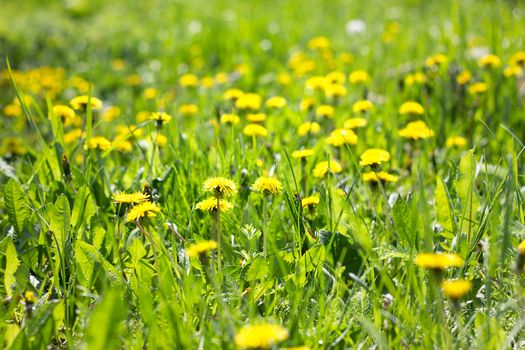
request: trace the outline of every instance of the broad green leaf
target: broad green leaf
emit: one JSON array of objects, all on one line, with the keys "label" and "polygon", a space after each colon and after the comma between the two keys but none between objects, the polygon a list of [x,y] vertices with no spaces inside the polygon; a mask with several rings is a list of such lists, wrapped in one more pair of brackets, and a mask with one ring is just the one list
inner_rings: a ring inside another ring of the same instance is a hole
[{"label": "broad green leaf", "polygon": [[11,237],[6,237],[0,245],[6,258],[6,266],[4,272],[4,284],[7,296],[12,296],[13,294],[12,287],[16,280],[15,274],[20,264],[17,254],[16,248]]},{"label": "broad green leaf", "polygon": [[409,208],[405,201],[402,198],[398,197],[394,203],[392,210],[392,214],[394,223],[394,227],[398,234],[401,240],[406,246],[414,247],[417,242],[415,242],[415,235],[410,224],[409,215]]},{"label": "broad green leaf", "polygon": [[25,195],[21,185],[13,179],[10,179],[7,183],[4,188],[4,200],[5,208],[7,212],[10,222],[13,226],[18,234],[22,232],[25,219],[29,216],[30,212],[26,204]]},{"label": "broad green leaf", "polygon": [[[115,267],[103,257],[101,253],[93,246],[81,241],[77,241],[75,247],[75,256],[77,265],[79,269],[79,274],[78,278],[82,281],[82,283],[87,285],[92,282],[92,278],[95,272],[95,269],[101,268],[103,272],[113,284],[118,284],[121,282],[119,273]],[[100,265],[100,267],[96,267],[96,263]]]},{"label": "broad green leaf", "polygon": [[455,184],[455,188],[461,204],[461,211],[463,215],[464,222],[462,226],[463,228],[467,228],[469,234],[475,230],[474,225],[476,225],[476,214],[479,207],[480,206],[478,197],[474,187],[475,173],[475,169],[476,165],[473,150],[470,150],[462,156],[459,164],[458,173],[458,179]]},{"label": "broad green leaf", "polygon": [[252,262],[249,267],[246,276],[246,281],[253,281],[259,279],[263,279],[266,275],[268,272],[268,265],[265,259],[261,258],[257,258],[252,261]]},{"label": "broad green leaf", "polygon": [[74,203],[71,218],[71,224],[73,227],[76,233],[81,226],[82,225],[88,223],[92,215],[96,214],[97,206],[91,193],[88,187],[84,185],[78,191]]},{"label": "broad green leaf", "polygon": [[125,330],[125,326],[123,322],[127,315],[126,305],[120,293],[114,289],[110,289],[103,297],[101,301],[96,306],[90,317],[89,324],[86,332],[85,343],[88,350],[92,349],[96,350],[101,349],[116,349],[120,348],[119,343],[119,339]]},{"label": "broad green leaf", "polygon": [[455,231],[455,224],[454,219],[453,208],[450,202],[449,195],[445,184],[442,178],[438,176],[437,181],[435,192],[437,220],[444,230],[443,235],[448,238],[453,238]]},{"label": "broad green leaf", "polygon": [[50,226],[49,228],[53,233],[58,243],[59,248],[64,251],[66,241],[68,237],[70,230],[70,215],[71,215],[69,203],[67,197],[62,193],[57,200],[54,205],[48,206],[47,213],[48,218]]},{"label": "broad green leaf", "polygon": [[147,253],[141,241],[137,238],[131,242],[131,243],[128,248],[128,251],[131,257],[132,263],[134,268],[136,268],[139,262],[146,254]]}]

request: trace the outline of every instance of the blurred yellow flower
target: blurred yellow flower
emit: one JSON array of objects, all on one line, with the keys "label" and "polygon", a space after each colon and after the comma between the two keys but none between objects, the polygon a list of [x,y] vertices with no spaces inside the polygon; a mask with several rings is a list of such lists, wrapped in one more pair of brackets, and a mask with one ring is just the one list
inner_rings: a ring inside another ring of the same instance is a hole
[{"label": "blurred yellow flower", "polygon": [[399,180],[398,176],[389,173],[385,171],[381,171],[379,172],[366,172],[362,174],[362,177],[363,181],[368,182],[396,182]]},{"label": "blurred yellow flower", "polygon": [[380,165],[381,163],[389,161],[391,157],[389,152],[385,150],[381,149],[373,148],[365,151],[361,154],[359,163],[361,166],[374,165]]},{"label": "blurred yellow flower", "polygon": [[349,129],[351,130],[363,127],[365,127],[368,123],[367,119],[358,117],[354,118],[351,118],[345,121],[343,127],[345,129]]},{"label": "blurred yellow flower", "polygon": [[258,137],[256,136],[264,137],[268,135],[268,131],[267,130],[264,126],[257,124],[249,124],[244,127],[243,132],[246,136],[253,136]]},{"label": "blurred yellow flower", "polygon": [[235,114],[222,114],[220,118],[220,122],[223,124],[228,124],[235,125],[240,123],[240,117]]},{"label": "blurred yellow flower", "polygon": [[504,76],[507,77],[517,77],[523,75],[523,70],[520,66],[516,65],[511,65],[513,66],[506,67],[503,72]]},{"label": "blurred yellow flower", "polygon": [[162,210],[158,207],[156,203],[148,202],[142,202],[136,205],[129,210],[127,214],[126,222],[132,222],[140,219],[146,217],[155,217],[157,212],[158,213]]},{"label": "blurred yellow flower", "polygon": [[251,187],[252,190],[256,192],[262,193],[266,195],[271,194],[278,194],[282,191],[283,187],[280,181],[273,177],[261,176],[255,181]]},{"label": "blurred yellow flower", "polygon": [[232,88],[227,90],[226,90],[223,95],[223,99],[226,100],[231,101],[235,101],[239,99],[244,94],[240,89]]},{"label": "blurred yellow flower", "polygon": [[453,136],[446,139],[446,146],[447,148],[458,147],[463,147],[467,145],[467,141],[464,137],[458,136]]},{"label": "blurred yellow flower", "polygon": [[88,103],[90,104],[92,110],[98,110],[102,108],[102,102],[101,100],[97,98],[92,96],[90,97],[86,95],[82,95],[74,98],[70,100],[69,104],[71,105],[73,109],[82,111],[86,110]]},{"label": "blurred yellow flower", "polygon": [[402,137],[411,139],[416,140],[429,138],[435,135],[433,130],[428,127],[424,121],[419,120],[412,122],[408,123],[405,127],[399,131],[399,135]]},{"label": "blurred yellow flower", "polygon": [[172,118],[169,114],[162,112],[155,112],[149,115],[149,119],[155,121],[158,126],[162,126],[164,124],[169,122]]},{"label": "blurred yellow flower", "polygon": [[363,113],[371,110],[374,106],[372,102],[368,100],[362,100],[354,103],[352,107],[352,111],[355,113]]},{"label": "blurred yellow flower", "polygon": [[425,112],[423,107],[420,103],[413,101],[407,101],[402,104],[399,109],[399,114],[404,115],[410,114],[411,115],[421,115]]},{"label": "blurred yellow flower", "polygon": [[326,78],[329,83],[334,84],[340,85],[345,83],[346,79],[346,76],[344,72],[340,71],[332,71],[326,75]]},{"label": "blurred yellow flower", "polygon": [[156,98],[156,97],[158,94],[158,90],[154,88],[150,87],[151,88],[146,88],[143,92],[144,97],[149,100]]},{"label": "blurred yellow flower", "polygon": [[331,133],[325,140],[326,143],[335,147],[339,147],[346,144],[353,145],[357,144],[358,140],[357,136],[353,130],[345,129],[334,129]]},{"label": "blurred yellow flower", "polygon": [[329,105],[320,105],[316,110],[316,116],[320,117],[331,118],[332,118],[335,112],[335,108],[333,106]]},{"label": "blurred yellow flower", "polygon": [[[70,125],[73,121],[76,115],[73,109],[65,105],[54,105],[52,109],[55,116],[59,118],[64,125]],[[51,118],[51,115],[49,115],[49,118]]]},{"label": "blurred yellow flower", "polygon": [[305,208],[312,209],[319,204],[320,200],[321,199],[317,196],[310,196],[302,199],[301,202],[302,207]]},{"label": "blurred yellow flower", "polygon": [[499,57],[495,55],[491,54],[490,54],[483,56],[478,62],[479,66],[482,68],[496,68],[500,66],[501,65],[501,61]]},{"label": "blurred yellow flower", "polygon": [[128,204],[135,204],[147,201],[149,197],[145,194],[141,192],[128,193],[124,193],[120,192],[122,193],[116,193],[112,195],[112,196],[114,203],[123,204],[121,203]]},{"label": "blurred yellow flower", "polygon": [[289,335],[288,331],[284,327],[273,324],[265,323],[263,324],[246,326],[240,329],[235,336],[235,343],[237,347],[244,349],[269,349],[280,342],[288,339]]},{"label": "blurred yellow flower", "polygon": [[415,264],[419,266],[424,268],[431,269],[443,270],[452,267],[460,267],[464,265],[464,261],[459,255],[452,253],[418,253],[415,259]]},{"label": "blurred yellow flower", "polygon": [[237,187],[234,181],[223,177],[211,177],[204,181],[202,189],[206,192],[212,192],[215,197],[219,197],[221,198],[230,196],[237,193]]},{"label": "blurred yellow flower", "polygon": [[307,44],[308,48],[314,50],[324,50],[329,48],[330,46],[330,42],[328,38],[324,36],[318,36],[309,40]]},{"label": "blurred yellow flower", "polygon": [[246,115],[246,119],[251,122],[254,123],[261,123],[265,121],[266,119],[266,114],[262,113],[250,113]]},{"label": "blurred yellow flower", "polygon": [[308,98],[305,98],[300,101],[300,111],[302,112],[306,112],[310,110],[314,107],[315,103],[315,99],[306,97]]},{"label": "blurred yellow flower", "polygon": [[317,134],[319,133],[321,128],[319,123],[315,122],[304,122],[299,126],[298,131],[299,136],[303,136],[310,133],[311,134]]},{"label": "blurred yellow flower", "polygon": [[472,287],[472,282],[468,280],[446,280],[441,283],[441,287],[444,294],[449,298],[455,301],[457,301],[468,293]]},{"label": "blurred yellow flower", "polygon": [[428,67],[436,67],[444,65],[447,63],[448,63],[448,57],[445,55],[441,54],[437,54],[427,58],[425,61],[425,65]]},{"label": "blurred yellow flower", "polygon": [[[197,203],[195,207],[196,209],[207,212],[213,212],[217,211],[217,198],[213,197],[209,197],[209,198],[203,200]],[[227,212],[233,208],[233,205],[228,201],[224,199],[219,199],[220,212],[223,213]]]},{"label": "blurred yellow flower", "polygon": [[340,163],[334,160],[329,160],[331,161],[323,161],[317,164],[314,169],[313,172],[313,176],[319,178],[323,177],[329,172],[333,174],[336,174],[341,172],[342,171],[342,167]]},{"label": "blurred yellow flower", "polygon": [[487,91],[488,89],[488,87],[486,83],[482,82],[478,82],[469,86],[468,90],[470,94],[475,95],[479,95]]},{"label": "blurred yellow flower", "polygon": [[365,83],[369,81],[370,80],[370,76],[369,75],[366,71],[362,70],[357,70],[350,73],[349,78],[350,83],[354,84]]},{"label": "blurred yellow flower", "polygon": [[296,150],[292,152],[291,156],[294,158],[305,158],[313,155],[314,153],[315,152],[311,149],[303,149],[299,150]]},{"label": "blurred yellow flower", "polygon": [[276,109],[280,109],[286,106],[286,100],[284,97],[280,96],[275,96],[268,99],[265,104],[267,107]]},{"label": "blurred yellow flower", "polygon": [[253,93],[245,93],[238,98],[235,103],[236,108],[243,110],[247,109],[252,110],[258,110],[261,106],[262,100],[260,95]]},{"label": "blurred yellow flower", "polygon": [[179,107],[179,113],[184,116],[191,116],[196,114],[199,112],[199,108],[197,105],[193,104],[184,104]]},{"label": "blurred yellow flower", "polygon": [[472,78],[472,75],[470,71],[466,70],[463,71],[457,75],[456,80],[456,81],[459,85],[463,85],[467,84]]},{"label": "blurred yellow flower", "polygon": [[183,74],[179,79],[179,84],[183,87],[197,87],[199,83],[199,81],[198,77],[193,74]]},{"label": "blurred yellow flower", "polygon": [[85,149],[98,149],[102,151],[108,150],[112,145],[112,143],[104,137],[93,137],[89,139],[89,140],[84,146]]},{"label": "blurred yellow flower", "polygon": [[187,254],[191,258],[195,258],[205,254],[209,251],[217,249],[218,245],[216,241],[209,240],[207,241],[203,241],[189,245],[186,249]]},{"label": "blurred yellow flower", "polygon": [[516,53],[510,58],[509,63],[512,66],[524,66],[525,64],[525,51],[521,51]]}]

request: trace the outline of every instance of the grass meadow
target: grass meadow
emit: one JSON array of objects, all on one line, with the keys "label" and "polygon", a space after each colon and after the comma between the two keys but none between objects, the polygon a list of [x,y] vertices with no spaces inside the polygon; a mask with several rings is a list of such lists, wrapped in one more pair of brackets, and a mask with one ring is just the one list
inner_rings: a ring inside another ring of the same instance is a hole
[{"label": "grass meadow", "polygon": [[4,349],[525,349],[525,107],[525,2],[498,0],[240,1],[96,0],[2,0],[0,6],[0,345]]}]

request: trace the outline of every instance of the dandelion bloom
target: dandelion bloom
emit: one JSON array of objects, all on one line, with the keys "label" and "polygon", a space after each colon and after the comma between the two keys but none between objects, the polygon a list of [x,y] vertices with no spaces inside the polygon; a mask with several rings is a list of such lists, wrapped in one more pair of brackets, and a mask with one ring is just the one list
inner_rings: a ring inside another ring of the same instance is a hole
[{"label": "dandelion bloom", "polygon": [[464,260],[458,255],[454,253],[421,253],[416,256],[415,260],[415,264],[421,267],[429,269],[442,270],[452,267],[460,267],[464,264]]},{"label": "dandelion bloom", "polygon": [[143,94],[146,99],[151,100],[155,98],[158,94],[158,90],[154,88],[146,88],[143,93]]},{"label": "dandelion bloom", "polygon": [[160,147],[162,148],[166,146],[168,144],[168,140],[166,136],[161,134],[158,134],[155,139],[156,144]]},{"label": "dandelion bloom", "polygon": [[228,124],[235,125],[240,123],[240,118],[235,114],[222,114],[220,118],[220,122],[223,124]]},{"label": "dandelion bloom", "polygon": [[525,51],[521,51],[514,54],[509,61],[509,62],[511,66],[521,66],[525,65]]},{"label": "dandelion bloom", "polygon": [[203,77],[200,81],[200,86],[206,89],[208,88],[212,88],[215,84],[215,82],[213,78],[209,76],[205,76],[207,77]]},{"label": "dandelion bloom", "polygon": [[86,110],[87,108],[88,102],[90,105],[92,110],[98,110],[102,108],[102,101],[96,97],[84,95],[80,95],[82,96],[73,97],[75,98],[71,99],[69,103],[73,109],[78,110]]},{"label": "dandelion bloom", "polygon": [[319,204],[320,200],[321,199],[317,196],[310,196],[302,199],[301,202],[302,207],[305,208],[312,209]]},{"label": "dandelion bloom", "polygon": [[262,193],[266,195],[271,194],[277,194],[282,191],[283,187],[280,181],[273,177],[262,176],[257,179],[256,180],[251,187],[252,190],[256,192]]},{"label": "dandelion bloom", "polygon": [[266,114],[262,113],[250,113],[246,115],[246,119],[251,122],[254,123],[260,123],[265,121],[266,119]]},{"label": "dandelion bloom", "polygon": [[361,154],[359,163],[361,166],[372,165],[378,165],[389,160],[390,160],[391,157],[389,152],[385,150],[374,148],[367,150]]},{"label": "dandelion bloom", "polygon": [[405,128],[404,128],[399,131],[399,135],[402,137],[412,139],[414,140],[430,138],[435,134],[433,130],[428,127],[424,121],[420,120],[408,123]]},{"label": "dandelion bloom", "polygon": [[357,70],[350,73],[349,78],[350,83],[354,84],[365,83],[369,81],[370,80],[370,76],[369,75],[366,71],[362,70]]},{"label": "dandelion bloom", "polygon": [[121,110],[118,106],[110,106],[104,110],[101,116],[101,117],[104,121],[109,122],[113,121],[115,119],[120,116],[122,111]]},{"label": "dandelion bloom", "polygon": [[415,84],[422,84],[426,82],[427,80],[427,78],[423,73],[419,72],[415,72],[417,73],[407,75],[405,78],[405,83],[407,86],[411,86]]},{"label": "dandelion bloom", "polygon": [[368,122],[367,119],[358,117],[354,118],[351,118],[345,121],[343,127],[345,129],[349,129],[351,130],[367,126]]},{"label": "dandelion bloom", "polygon": [[358,138],[354,131],[345,129],[335,129],[325,140],[326,143],[331,145],[335,147],[339,147],[346,144],[353,145],[357,144]]},{"label": "dandelion bloom", "polygon": [[84,146],[85,149],[98,149],[102,151],[108,150],[111,147],[112,143],[104,137],[91,137],[93,138],[89,139]]},{"label": "dandelion bloom", "polygon": [[441,287],[444,294],[449,298],[455,301],[457,301],[468,293],[472,287],[472,282],[469,280],[463,280],[459,279],[457,280],[446,280],[441,283]]},{"label": "dandelion bloom", "polygon": [[519,66],[515,65],[511,65],[511,66],[505,68],[503,72],[504,76],[507,77],[517,77],[523,75],[523,69]]},{"label": "dandelion bloom", "polygon": [[463,71],[459,74],[458,74],[456,78],[456,82],[460,85],[464,85],[468,83],[472,78],[472,75],[470,71],[466,70],[464,71]]},{"label": "dandelion bloom", "polygon": [[326,97],[331,98],[345,97],[348,93],[346,87],[340,84],[329,84],[325,86],[324,91]]},{"label": "dandelion bloom", "polygon": [[326,75],[326,79],[327,79],[329,83],[336,84],[344,84],[346,80],[346,77],[344,72],[340,71],[332,71]]},{"label": "dandelion bloom", "polygon": [[266,323],[264,324],[245,326],[238,331],[235,337],[235,343],[237,347],[245,349],[270,349],[276,344],[285,340],[288,339],[289,335],[288,331],[283,327],[278,325]]},{"label": "dandelion bloom", "polygon": [[70,123],[75,117],[75,113],[73,109],[65,105],[54,105],[52,109],[55,116],[56,116],[61,119],[62,123],[66,124],[70,124]]},{"label": "dandelion bloom", "polygon": [[238,98],[235,103],[236,108],[240,109],[241,110],[247,110],[245,109],[255,110],[259,109],[261,106],[261,98],[262,97],[257,94],[253,93],[245,93]]},{"label": "dandelion bloom", "polygon": [[185,74],[179,78],[179,84],[183,87],[195,87],[198,85],[199,81],[198,77],[193,74]]},{"label": "dandelion bloom", "polygon": [[[203,200],[197,203],[195,207],[196,209],[207,212],[213,212],[217,211],[217,198],[215,197],[210,197],[208,198]],[[232,209],[233,205],[228,201],[224,199],[219,199],[219,206],[220,212],[224,213]]]},{"label": "dandelion bloom", "polygon": [[228,197],[236,193],[237,193],[237,188],[236,184],[232,180],[222,177],[211,177],[204,181],[202,188],[204,192],[211,192],[217,197]]},{"label": "dandelion bloom", "polygon": [[413,101],[407,101],[400,106],[399,110],[399,114],[404,115],[410,114],[413,115],[420,115],[424,114],[424,109],[422,105],[417,102]]},{"label": "dandelion bloom", "polygon": [[139,219],[146,217],[155,217],[157,213],[161,211],[161,208],[156,205],[158,204],[147,201],[148,202],[143,202],[136,205],[129,210],[127,214],[126,222],[132,222]]},{"label": "dandelion bloom", "polygon": [[199,256],[203,255],[209,251],[217,249],[218,245],[216,241],[210,240],[206,240],[208,241],[203,241],[189,245],[186,249],[187,254],[191,258],[199,257]]},{"label": "dandelion bloom", "polygon": [[491,54],[482,57],[478,62],[479,66],[482,68],[496,68],[500,66],[501,65],[501,61],[499,57],[495,55]]},{"label": "dandelion bloom", "polygon": [[320,131],[321,127],[319,123],[315,122],[304,122],[299,126],[298,131],[299,136],[303,136],[310,133],[311,134],[318,134]]},{"label": "dandelion bloom", "polygon": [[267,107],[276,109],[280,109],[286,106],[286,100],[284,97],[280,96],[275,96],[268,99],[265,104]]},{"label": "dandelion bloom", "polygon": [[233,89],[229,89],[224,92],[223,97],[224,100],[232,101],[236,101],[237,100],[244,94],[240,89],[232,88]]},{"label": "dandelion bloom", "polygon": [[118,204],[122,203],[129,204],[135,204],[143,202],[148,200],[148,195],[145,194],[141,192],[136,192],[132,193],[117,193],[112,196],[114,203],[118,203]]},{"label": "dandelion bloom", "polygon": [[153,120],[160,126],[164,124],[164,123],[168,123],[172,118],[169,114],[162,112],[156,112],[149,115],[149,119],[152,120]]},{"label": "dandelion bloom", "polygon": [[446,141],[446,146],[447,148],[458,147],[463,147],[467,145],[467,141],[464,137],[458,136],[451,136],[453,137],[449,137]]},{"label": "dandelion bloom", "polygon": [[330,42],[328,38],[324,36],[318,36],[309,40],[307,44],[308,48],[314,50],[324,50],[329,48],[330,46]]},{"label": "dandelion bloom", "polygon": [[468,92],[472,95],[479,95],[487,91],[488,90],[488,86],[486,83],[482,82],[478,82],[473,84],[468,88]]},{"label": "dandelion bloom", "polygon": [[245,126],[243,130],[243,134],[247,136],[256,136],[265,137],[269,134],[268,133],[267,129],[263,126],[258,124],[249,124]]},{"label": "dandelion bloom", "polygon": [[374,106],[372,102],[368,100],[362,100],[354,103],[352,107],[352,111],[355,113],[363,113],[371,110]]},{"label": "dandelion bloom", "polygon": [[64,143],[67,144],[71,144],[78,141],[80,138],[85,137],[85,132],[81,129],[74,129],[64,134]]},{"label": "dandelion bloom", "polygon": [[375,183],[380,182],[390,182],[394,183],[398,181],[399,180],[398,176],[389,173],[385,171],[382,171],[378,172],[366,172],[362,174],[362,177],[363,181],[367,182],[371,182]]},{"label": "dandelion bloom", "polygon": [[313,76],[309,78],[308,78],[305,83],[305,88],[308,90],[314,90],[322,91],[329,82],[324,76]]},{"label": "dandelion bloom", "polygon": [[448,63],[448,57],[445,55],[441,54],[437,54],[427,58],[425,61],[425,65],[428,67],[436,67],[441,66],[447,63]]},{"label": "dandelion bloom", "polygon": [[191,116],[197,114],[199,111],[199,109],[197,105],[193,104],[184,104],[179,107],[179,113],[184,116]]},{"label": "dandelion bloom", "polygon": [[332,118],[335,112],[335,108],[333,106],[329,105],[322,105],[316,108],[316,115],[319,117]]},{"label": "dandelion bloom", "polygon": [[311,98],[305,98],[301,100],[300,103],[299,107],[301,112],[306,112],[312,109],[315,104],[315,99]]},{"label": "dandelion bloom", "polygon": [[299,150],[296,150],[292,152],[291,156],[294,158],[305,158],[313,155],[314,153],[315,152],[311,149],[303,149]]},{"label": "dandelion bloom", "polygon": [[525,255],[525,240],[521,242],[518,246],[518,253],[521,255]]},{"label": "dandelion bloom", "polygon": [[314,169],[313,172],[313,176],[318,178],[322,178],[323,177],[329,172],[333,174],[339,173],[342,171],[342,167],[340,163],[334,160],[329,160],[331,161],[323,161],[317,164]]}]

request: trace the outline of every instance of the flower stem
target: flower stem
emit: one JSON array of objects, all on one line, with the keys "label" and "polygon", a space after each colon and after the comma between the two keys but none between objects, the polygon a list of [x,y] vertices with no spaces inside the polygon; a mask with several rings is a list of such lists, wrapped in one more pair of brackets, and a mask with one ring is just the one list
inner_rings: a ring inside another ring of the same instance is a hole
[{"label": "flower stem", "polygon": [[220,215],[220,197],[217,196],[217,207],[216,216],[217,236],[217,256],[218,268],[219,274],[221,271],[221,236]]},{"label": "flower stem", "polygon": [[263,207],[263,254],[266,259],[267,257],[267,213],[268,199],[268,195],[265,195],[265,197]]}]

